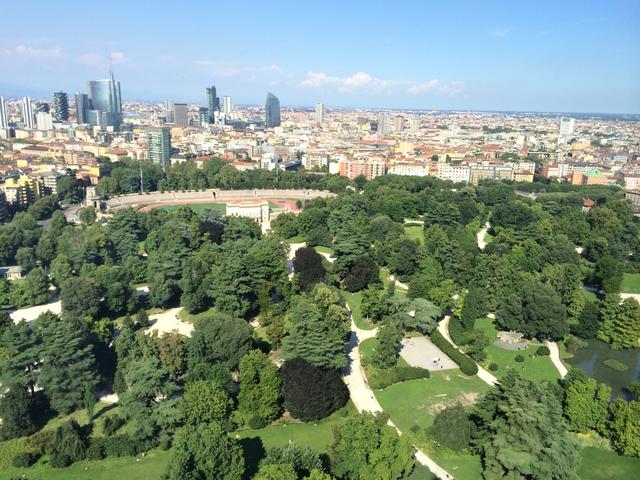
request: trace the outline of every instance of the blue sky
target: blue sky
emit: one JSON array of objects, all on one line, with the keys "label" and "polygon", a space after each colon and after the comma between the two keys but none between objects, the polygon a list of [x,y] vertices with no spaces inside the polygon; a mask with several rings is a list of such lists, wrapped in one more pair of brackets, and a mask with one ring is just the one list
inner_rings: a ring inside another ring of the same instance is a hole
[{"label": "blue sky", "polygon": [[279,96],[283,105],[310,105],[322,99],[328,106],[640,113],[640,1],[576,1],[373,1],[263,1],[224,2],[210,1],[39,1],[29,2],[3,2],[0,35],[0,96],[43,95],[56,90],[85,91],[86,80],[106,77],[110,55],[125,100],[147,100],[204,101],[204,87],[215,83],[220,96],[231,95],[235,104],[261,104],[268,90]]}]

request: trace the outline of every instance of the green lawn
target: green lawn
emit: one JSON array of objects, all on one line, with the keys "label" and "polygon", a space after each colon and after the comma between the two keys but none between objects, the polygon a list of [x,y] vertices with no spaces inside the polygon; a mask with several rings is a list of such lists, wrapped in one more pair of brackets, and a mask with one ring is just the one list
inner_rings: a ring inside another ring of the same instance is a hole
[{"label": "green lawn", "polygon": [[424,242],[424,230],[422,225],[409,226],[405,225],[404,228],[406,235],[413,240],[417,241],[421,244],[425,243]]},{"label": "green lawn", "polygon": [[358,328],[368,330],[375,328],[369,321],[363,318],[361,310],[362,292],[352,293],[344,291],[346,302],[349,307],[351,311],[354,322]]},{"label": "green lawn", "polygon": [[[195,203],[187,205],[192,211],[198,214],[202,213],[204,210],[208,209],[217,211],[224,215],[226,214],[226,204],[222,203]],[[179,208],[179,207],[184,205],[168,205],[168,206],[161,207],[168,212],[172,212]]]},{"label": "green lawn", "polygon": [[167,466],[170,456],[170,451],[153,450],[146,453],[144,457],[113,457],[98,461],[82,461],[63,469],[53,469],[44,464],[40,463],[25,469],[11,467],[0,470],[0,480],[8,480],[16,478],[22,478],[21,475],[25,475],[24,479],[33,480],[111,480],[115,478],[129,479],[160,480]]},{"label": "green lawn", "polygon": [[622,293],[627,293],[640,294],[640,273],[633,274],[631,273],[624,273],[623,278],[621,289]]},{"label": "green lawn", "polygon": [[[496,363],[498,366],[498,370],[492,372],[498,379],[505,375],[510,368],[518,369],[523,376],[537,382],[548,380],[553,381],[560,378],[557,370],[553,364],[549,356],[537,356],[535,353],[537,348],[542,344],[538,342],[534,341],[527,349],[518,351],[505,349],[491,345],[486,347],[487,359],[482,362],[486,369],[490,363]],[[475,327],[484,331],[487,336],[492,342],[496,339],[497,331],[494,324],[494,320],[487,318],[476,320]],[[520,363],[516,362],[515,357],[519,354],[524,357],[524,362]]]},{"label": "green lawn", "polygon": [[322,246],[314,246],[315,250],[319,253],[323,253],[331,255],[334,253],[333,249],[328,247]]},{"label": "green lawn", "polygon": [[215,314],[217,311],[215,307],[211,307],[211,308],[202,312],[194,314],[190,313],[184,308],[179,311],[178,315],[182,321],[190,323],[194,323],[198,320],[205,317]]},{"label": "green lawn", "polygon": [[[379,271],[379,277],[383,287],[386,290],[390,282],[390,273],[388,268],[382,267]],[[407,295],[407,291],[401,288],[396,285],[395,292],[395,296],[406,297]]]},{"label": "green lawn", "polygon": [[580,455],[582,460],[577,472],[579,477],[584,480],[595,480],[628,479],[637,478],[640,471],[640,458],[632,457],[620,456],[611,451],[593,447],[586,447],[581,450]]},{"label": "green lawn", "polygon": [[477,377],[467,377],[457,369],[444,372],[433,372],[430,379],[408,381],[396,384],[374,394],[393,422],[406,434],[411,436],[417,445],[424,450],[459,480],[475,480],[481,477],[481,466],[479,457],[467,454],[460,454],[439,449],[435,446],[429,436],[428,431],[437,413],[443,408],[459,401],[464,405],[468,406],[475,402],[478,396],[488,390],[489,386]]}]

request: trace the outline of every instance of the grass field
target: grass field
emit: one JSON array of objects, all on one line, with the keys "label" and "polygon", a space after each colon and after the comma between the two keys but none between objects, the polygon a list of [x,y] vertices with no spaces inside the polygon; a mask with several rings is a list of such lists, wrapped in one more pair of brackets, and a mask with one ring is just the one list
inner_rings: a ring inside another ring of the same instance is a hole
[{"label": "grass field", "polygon": [[194,314],[190,313],[184,308],[179,311],[178,315],[182,321],[190,323],[194,323],[201,318],[203,318],[214,314],[218,311],[214,308],[216,307],[211,307],[211,308],[202,312]]},{"label": "grass field", "polygon": [[[226,204],[220,203],[196,203],[192,204],[188,204],[192,211],[198,214],[202,213],[202,212],[207,209],[219,211],[223,216],[226,212]],[[182,205],[168,205],[169,206],[160,207],[169,212],[173,212]]]},{"label": "grass field", "polygon": [[410,366],[402,357],[398,357],[398,361],[395,367],[388,369],[380,369],[375,367],[371,364],[371,360],[374,350],[378,344],[378,339],[374,337],[361,342],[359,347],[362,358],[362,363],[369,384],[372,389],[379,389],[403,380],[396,369],[399,368],[409,368]]},{"label": "grass field", "polygon": [[[495,363],[499,366],[497,371],[492,372],[498,379],[505,375],[509,369],[518,369],[523,376],[537,382],[548,380],[552,381],[560,378],[557,370],[553,364],[549,356],[539,356],[535,355],[536,349],[542,344],[534,341],[527,349],[518,351],[508,350],[491,345],[486,347],[487,359],[482,363],[486,368],[490,363]],[[476,320],[475,327],[484,331],[486,336],[493,342],[496,338],[497,332],[493,320],[489,318]],[[520,363],[516,362],[515,357],[519,354],[524,357],[524,362]]]},{"label": "grass field", "polygon": [[352,293],[344,291],[346,302],[350,309],[352,313],[352,317],[357,327],[361,329],[368,330],[375,328],[370,322],[363,318],[361,310],[362,292]]},{"label": "grass field", "polygon": [[396,384],[381,391],[375,391],[376,397],[393,422],[407,435],[411,435],[417,445],[424,450],[459,480],[473,480],[481,478],[481,467],[479,457],[447,451],[436,448],[429,436],[428,431],[437,413],[442,409],[459,401],[465,406],[469,406],[490,387],[477,377],[466,377],[458,369],[445,372],[434,372],[430,379],[409,381]]},{"label": "grass field", "polygon": [[621,289],[622,293],[627,293],[640,294],[640,274],[638,273],[634,274],[630,273],[624,273],[623,278]]},{"label": "grass field", "polygon": [[328,247],[322,246],[318,246],[314,247],[317,252],[331,255],[334,253],[333,249]]},{"label": "grass field", "polygon": [[424,233],[423,226],[419,225],[413,226],[404,226],[405,233],[413,240],[417,241],[421,244],[425,243],[424,242]]},{"label": "grass field", "polygon": [[581,450],[580,455],[582,460],[577,472],[579,477],[583,480],[597,480],[628,479],[637,478],[640,471],[640,458],[621,456],[611,451],[593,447],[586,447]]}]

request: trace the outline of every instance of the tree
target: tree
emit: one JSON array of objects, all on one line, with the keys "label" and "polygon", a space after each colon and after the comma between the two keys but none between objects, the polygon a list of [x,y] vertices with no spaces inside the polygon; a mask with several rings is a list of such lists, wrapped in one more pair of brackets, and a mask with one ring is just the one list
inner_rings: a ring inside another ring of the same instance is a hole
[{"label": "tree", "polygon": [[83,332],[71,321],[48,312],[39,316],[34,323],[34,327],[41,342],[39,357],[41,367],[38,373],[38,384],[42,387],[49,398],[52,408],[61,413],[66,414],[83,405],[84,401],[84,389],[88,386],[93,389],[98,381],[93,348]]},{"label": "tree", "polygon": [[599,338],[610,343],[614,349],[634,348],[640,347],[640,305],[637,300],[630,298],[625,299],[621,304],[616,303],[619,297],[616,295],[605,297],[601,310],[602,321],[598,337]]},{"label": "tree", "polygon": [[97,218],[95,208],[90,206],[91,207],[86,207],[79,210],[78,214],[78,218],[83,225],[88,226],[94,224]]},{"label": "tree", "polygon": [[246,321],[223,314],[215,314],[204,317],[196,321],[194,330],[187,346],[188,365],[189,371],[194,371],[200,368],[206,370],[218,363],[229,369],[235,368],[238,364],[240,359],[251,347],[252,339],[252,333],[251,328]]},{"label": "tree", "polygon": [[380,282],[380,269],[374,260],[368,255],[356,257],[346,271],[343,280],[346,290],[353,293],[361,290],[365,288],[370,284]]},{"label": "tree", "polygon": [[22,267],[23,271],[28,272],[35,267],[37,261],[34,249],[30,247],[19,247],[15,255],[17,264]]},{"label": "tree", "polygon": [[171,332],[166,332],[157,339],[159,360],[162,364],[172,376],[173,378],[177,378],[185,372],[187,365],[186,352],[187,354],[187,337],[175,331]]},{"label": "tree", "polygon": [[32,399],[26,386],[17,384],[13,384],[0,399],[0,417],[3,421],[0,425],[0,440],[6,440],[30,435],[37,430],[33,417]]},{"label": "tree", "polygon": [[610,438],[613,446],[616,450],[624,455],[640,457],[640,402],[636,400],[627,402],[620,398],[617,398],[610,407],[611,418],[608,425],[609,430],[611,434]]},{"label": "tree", "polygon": [[597,303],[594,301],[586,301],[586,302],[579,316],[578,324],[573,329],[574,333],[579,336],[586,339],[596,338],[600,325],[599,312]]},{"label": "tree", "polygon": [[372,359],[373,364],[378,368],[385,369],[390,368],[396,365],[398,359],[399,353],[398,351],[402,335],[395,325],[391,323],[382,326],[377,336],[377,346],[374,352]]},{"label": "tree", "polygon": [[410,314],[413,320],[409,325],[412,328],[424,334],[430,334],[437,326],[437,319],[442,313],[440,308],[430,301],[420,298],[416,298],[410,302],[409,308]]},{"label": "tree", "polygon": [[182,480],[186,479],[201,480],[241,480],[245,469],[242,449],[238,442],[231,438],[217,423],[201,423],[194,426],[190,425],[179,429],[174,438],[173,454],[168,465],[166,475],[167,480]]},{"label": "tree", "polygon": [[339,477],[348,480],[393,480],[404,478],[410,474],[413,468],[413,448],[406,437],[400,437],[394,428],[388,425],[386,417],[369,413],[349,416],[346,421],[334,429],[334,440],[330,448],[330,454],[333,473]]},{"label": "tree", "polygon": [[585,432],[590,429],[594,429],[601,433],[604,433],[608,414],[608,408],[611,397],[611,390],[606,384],[599,384],[592,378],[587,378],[583,380],[577,380],[570,383],[566,390],[565,399],[565,414],[569,421],[569,427],[573,430],[580,432]]},{"label": "tree", "polygon": [[315,305],[303,298],[299,298],[295,301],[288,314],[287,330],[288,334],[283,341],[282,351],[285,359],[302,358],[318,367],[341,368],[346,364],[346,351],[345,336],[343,330],[330,323]]},{"label": "tree", "polygon": [[319,453],[314,449],[310,447],[300,447],[297,443],[290,441],[284,448],[272,448],[267,451],[267,454],[261,462],[261,468],[268,465],[287,465],[292,467],[296,479],[309,475],[314,470],[319,471],[323,471],[323,464]]},{"label": "tree", "polygon": [[16,324],[11,324],[6,328],[2,338],[2,345],[6,350],[2,371],[2,385],[8,385],[19,384],[27,387],[33,398],[37,381],[40,342],[40,338],[26,322],[23,320]]},{"label": "tree", "polygon": [[291,238],[297,235],[299,231],[297,222],[297,218],[296,214],[291,212],[292,213],[283,213],[279,215],[274,219],[270,222],[270,228],[282,238],[287,239]]},{"label": "tree", "polygon": [[466,330],[472,330],[477,319],[485,317],[487,313],[487,297],[483,288],[481,288],[476,285],[472,285],[465,296],[460,319],[462,324]]},{"label": "tree", "polygon": [[49,279],[42,267],[36,267],[27,274],[24,282],[25,292],[29,305],[39,305],[46,302],[51,298],[51,294],[49,290],[49,286],[50,284]]},{"label": "tree", "polygon": [[471,433],[472,425],[468,415],[459,401],[456,405],[446,407],[445,409],[438,413],[430,429],[430,432],[436,442],[447,448],[458,452],[468,447],[471,440]]},{"label": "tree", "polygon": [[476,431],[474,444],[483,461],[485,478],[522,478],[558,480],[563,479],[574,479],[579,460],[577,445],[568,434],[562,415],[562,409],[556,396],[549,392],[544,384],[536,384],[520,376],[514,371],[510,371],[501,379],[501,383],[488,392],[478,403],[472,417]]},{"label": "tree", "polygon": [[217,423],[222,424],[227,422],[233,406],[233,402],[228,392],[211,380],[197,380],[187,384],[180,405],[181,410],[187,423],[191,425],[196,425],[200,423]]},{"label": "tree", "polygon": [[596,287],[602,290],[607,294],[616,294],[620,292],[623,276],[621,265],[616,259],[609,255],[605,255],[597,260],[593,276]]},{"label": "tree", "polygon": [[55,430],[53,437],[49,459],[50,465],[55,468],[63,468],[68,466],[77,461],[84,459],[87,446],[87,442],[81,428],[76,421],[73,419],[64,423]]},{"label": "tree", "polygon": [[94,392],[94,386],[90,383],[85,383],[84,387],[83,396],[83,405],[86,410],[89,421],[92,421],[94,415],[96,402],[96,398]]},{"label": "tree", "polygon": [[309,291],[318,283],[323,281],[326,271],[322,263],[323,257],[312,248],[308,247],[303,247],[296,250],[295,255],[292,262],[294,271],[299,277],[299,282],[301,290],[305,291]]},{"label": "tree", "polygon": [[380,320],[383,310],[383,306],[382,291],[378,285],[371,285],[366,289],[362,291],[361,310],[363,316],[375,323]]},{"label": "tree", "polygon": [[87,317],[94,317],[99,313],[101,297],[99,289],[94,279],[82,277],[70,277],[62,283],[60,296],[63,314],[66,318],[81,319]]},{"label": "tree", "polygon": [[327,369],[318,367],[300,358],[295,358],[285,361],[279,372],[282,379],[282,392],[284,400],[284,407],[294,417],[304,421],[318,420],[327,416],[344,405],[347,401],[349,396],[348,391],[342,380],[340,373],[337,369]]},{"label": "tree", "polygon": [[258,350],[251,350],[240,359],[239,372],[238,412],[247,419],[258,417],[265,423],[274,419],[280,412],[281,408],[280,404],[282,383],[277,368],[264,353]]},{"label": "tree", "polygon": [[261,464],[261,465],[256,475],[252,480],[298,480],[298,476],[295,471],[292,465],[288,464]]}]

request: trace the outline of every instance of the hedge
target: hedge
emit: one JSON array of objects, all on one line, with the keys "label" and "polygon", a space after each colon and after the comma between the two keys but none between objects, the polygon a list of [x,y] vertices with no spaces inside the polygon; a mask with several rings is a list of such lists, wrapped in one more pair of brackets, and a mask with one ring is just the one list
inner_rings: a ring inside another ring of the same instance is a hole
[{"label": "hedge", "polygon": [[478,374],[478,366],[473,360],[461,352],[445,339],[437,329],[431,333],[431,341],[456,363],[460,366],[461,371],[467,375],[472,376]]}]

